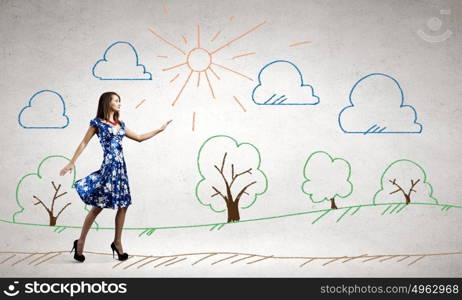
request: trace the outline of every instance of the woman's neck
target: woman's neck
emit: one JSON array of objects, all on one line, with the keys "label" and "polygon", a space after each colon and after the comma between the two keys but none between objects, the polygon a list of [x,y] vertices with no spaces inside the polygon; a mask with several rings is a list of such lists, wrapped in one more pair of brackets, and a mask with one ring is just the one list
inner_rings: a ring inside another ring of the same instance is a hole
[{"label": "woman's neck", "polygon": [[113,116],[114,118],[114,112],[110,112],[108,118],[108,120],[113,122],[114,120]]}]

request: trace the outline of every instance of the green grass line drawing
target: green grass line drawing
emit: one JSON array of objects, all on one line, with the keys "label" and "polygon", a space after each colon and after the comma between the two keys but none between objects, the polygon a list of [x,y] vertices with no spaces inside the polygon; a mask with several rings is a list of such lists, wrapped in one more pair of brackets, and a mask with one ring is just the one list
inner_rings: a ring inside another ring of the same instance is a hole
[{"label": "green grass line drawing", "polygon": [[56,226],[55,230],[54,231],[54,232],[61,233],[67,228],[64,226]]},{"label": "green grass line drawing", "polygon": [[399,204],[395,206],[389,213],[390,214],[392,214],[397,208],[401,206],[401,204]]},{"label": "green grass line drawing", "polygon": [[355,211],[351,214],[351,216],[355,215],[360,209],[362,207],[358,206]]},{"label": "green grass line drawing", "polygon": [[312,224],[314,224],[323,217],[327,214],[328,214],[330,210],[324,210],[326,211],[322,214],[311,223]]},{"label": "green grass line drawing", "polygon": [[344,213],[337,219],[336,223],[338,223],[349,211],[353,208],[349,207],[351,208],[346,209]]},{"label": "green grass line drawing", "polygon": [[151,236],[156,230],[156,228],[147,228],[141,232],[138,236],[140,237],[145,234],[148,236]]},{"label": "green grass line drawing", "polygon": [[441,209],[443,211],[447,211],[453,207],[454,206],[446,205]]},{"label": "green grass line drawing", "polygon": [[[369,204],[340,207],[337,209],[327,209],[307,211],[281,215],[267,217],[248,219],[233,223],[225,223],[221,222],[217,223],[200,224],[190,225],[166,226],[152,227],[125,227],[124,230],[133,231],[140,231],[139,236],[146,235],[147,232],[151,231],[151,233],[157,230],[186,229],[184,228],[207,228],[228,225],[236,225],[248,222],[254,222],[284,218],[296,216],[316,214],[322,213],[310,224],[314,224],[317,222],[323,217],[329,213],[340,213],[338,212],[343,209],[350,210],[356,209],[354,213],[361,209],[375,207],[392,207],[401,203],[381,203],[377,204]],[[462,209],[462,206],[446,204],[424,203],[414,202],[404,206],[406,208],[432,207],[439,208],[440,211],[445,212],[450,208],[457,209]],[[9,220],[0,219],[0,222],[11,224],[31,226],[50,227],[55,230],[57,226],[52,226],[45,224],[24,223],[20,222],[13,222]],[[81,226],[61,225],[58,227],[69,229],[81,229]],[[100,225],[99,230],[114,230],[114,227],[101,227]],[[97,230],[96,229],[95,225],[91,229]],[[445,208],[445,210],[441,209]]]},{"label": "green grass line drawing", "polygon": [[382,213],[381,215],[383,216],[392,206],[393,205],[389,205]]},{"label": "green grass line drawing", "polygon": [[405,205],[401,205],[403,206],[398,210],[397,210],[396,214],[400,213],[402,211],[407,208],[407,205],[403,204]]}]

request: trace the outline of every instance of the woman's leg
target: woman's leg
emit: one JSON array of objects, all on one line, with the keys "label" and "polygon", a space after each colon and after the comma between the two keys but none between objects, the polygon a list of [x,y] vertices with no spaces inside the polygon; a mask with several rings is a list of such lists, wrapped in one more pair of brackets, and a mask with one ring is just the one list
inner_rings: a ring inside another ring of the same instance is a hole
[{"label": "woman's leg", "polygon": [[92,207],[92,208],[88,213],[85,219],[82,229],[80,237],[77,243],[77,253],[82,255],[86,237],[91,226],[98,215],[102,210],[102,208],[96,207]]},{"label": "woman's leg", "polygon": [[123,250],[121,241],[122,231],[125,219],[126,212],[128,207],[123,207],[118,209],[115,219],[115,225],[116,229],[115,232],[114,243],[117,249],[120,253],[123,253]]}]

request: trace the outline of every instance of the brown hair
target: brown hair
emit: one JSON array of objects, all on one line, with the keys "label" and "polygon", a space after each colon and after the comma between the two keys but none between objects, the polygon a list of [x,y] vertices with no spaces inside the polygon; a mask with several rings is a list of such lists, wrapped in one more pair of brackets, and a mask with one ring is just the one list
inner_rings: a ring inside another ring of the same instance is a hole
[{"label": "brown hair", "polygon": [[[120,96],[117,93],[113,92],[105,92],[100,96],[97,111],[97,117],[101,118],[103,120],[109,120],[110,105],[111,97],[114,95],[118,97],[121,102],[121,100]],[[114,112],[113,118],[115,122],[119,122],[119,112]]]}]

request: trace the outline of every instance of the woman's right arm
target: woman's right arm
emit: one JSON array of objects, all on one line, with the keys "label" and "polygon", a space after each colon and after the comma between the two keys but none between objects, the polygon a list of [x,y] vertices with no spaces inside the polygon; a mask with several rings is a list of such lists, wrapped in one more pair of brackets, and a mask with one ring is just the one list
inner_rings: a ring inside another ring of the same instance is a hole
[{"label": "woman's right arm", "polygon": [[90,126],[87,131],[83,139],[78,146],[70,162],[60,171],[60,175],[62,176],[71,171],[73,168],[77,159],[79,156],[83,151],[87,145],[88,143],[95,134],[97,130],[97,129],[91,126]]}]

